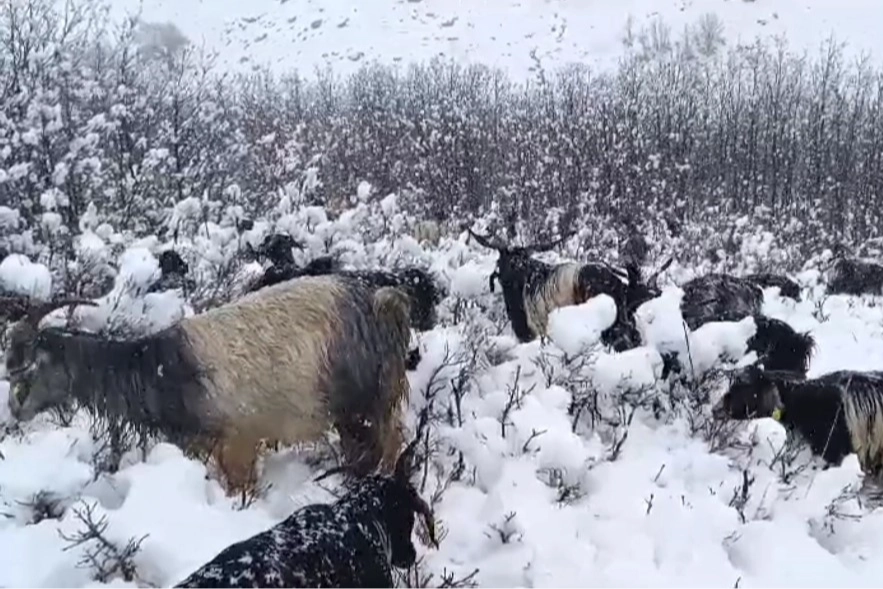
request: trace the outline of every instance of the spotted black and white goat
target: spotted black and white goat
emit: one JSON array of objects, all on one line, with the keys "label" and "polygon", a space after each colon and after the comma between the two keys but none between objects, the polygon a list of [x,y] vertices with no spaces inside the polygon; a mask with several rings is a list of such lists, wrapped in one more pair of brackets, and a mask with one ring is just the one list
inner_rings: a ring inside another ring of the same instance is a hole
[{"label": "spotted black and white goat", "polygon": [[429,272],[419,267],[408,267],[396,270],[343,270],[338,261],[329,256],[316,258],[303,267],[296,267],[291,251],[293,247],[303,246],[285,234],[275,234],[268,237],[257,253],[268,256],[272,263],[260,278],[247,289],[251,292],[297,277],[331,274],[351,278],[371,289],[390,287],[398,288],[410,297],[410,314],[411,325],[415,330],[424,331],[434,328],[437,322],[437,306],[444,297],[444,290]]},{"label": "spotted black and white goat", "polygon": [[[660,294],[653,278],[645,283],[641,279],[639,270],[631,264],[623,271],[604,263],[582,263],[568,262],[554,265],[532,258],[533,254],[548,251],[566,240],[569,235],[553,241],[525,246],[509,246],[496,239],[480,235],[468,229],[469,233],[480,245],[498,251],[497,267],[489,278],[490,290],[494,292],[494,278],[498,279],[502,287],[505,308],[516,337],[524,343],[546,334],[549,314],[557,308],[580,304],[598,295],[605,294],[612,297],[617,306],[617,318],[614,324],[602,333],[602,342],[620,351],[640,344],[640,338],[634,323],[633,314],[638,305]],[[657,274],[666,268],[670,260]]]},{"label": "spotted black and white goat", "polygon": [[45,410],[73,400],[93,415],[142,434],[161,436],[197,455],[214,457],[229,491],[247,489],[256,482],[256,463],[262,442],[289,444],[321,441],[332,426],[339,432],[343,453],[355,470],[366,474],[379,464],[390,469],[401,447],[401,402],[407,398],[409,387],[404,365],[410,333],[407,296],[393,288],[370,290],[351,280],[334,275],[301,278],[263,289],[230,303],[184,319],[157,333],[128,341],[54,327],[37,327],[41,319],[55,308],[93,302],[64,300],[34,307],[11,328],[5,364],[10,385],[9,408],[15,418],[26,422]]},{"label": "spotted black and white goat", "polygon": [[399,458],[393,476],[369,476],[355,481],[345,495],[332,504],[313,504],[300,509],[272,528],[228,547],[181,582],[175,587],[393,587],[392,567],[405,568],[412,566],[417,558],[412,536],[416,514],[423,518],[431,543],[437,547],[432,513],[411,482],[414,442]]},{"label": "spotted black and white goat", "polygon": [[744,279],[762,288],[778,287],[780,290],[780,295],[797,301],[801,301],[801,290],[798,283],[785,275],[773,273],[757,273],[744,276]]},{"label": "spotted black and white goat", "polygon": [[836,261],[828,274],[828,283],[827,290],[828,294],[838,294],[855,295],[872,294],[876,295],[883,294],[883,265],[866,260],[855,258],[841,258]]},{"label": "spotted black and white goat", "polygon": [[714,418],[744,420],[771,416],[791,430],[800,434],[808,443],[814,454],[819,455],[829,464],[839,465],[847,454],[855,452],[865,473],[877,476],[883,473],[883,371],[862,372],[845,370],[832,372],[813,379],[805,380],[801,376],[785,372],[766,371],[756,366],[748,366],[738,372],[727,392],[715,406],[713,412]]}]

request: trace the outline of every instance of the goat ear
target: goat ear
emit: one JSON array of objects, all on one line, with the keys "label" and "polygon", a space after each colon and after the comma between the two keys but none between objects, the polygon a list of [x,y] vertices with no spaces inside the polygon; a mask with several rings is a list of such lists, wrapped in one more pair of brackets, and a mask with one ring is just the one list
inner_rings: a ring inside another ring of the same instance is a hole
[{"label": "goat ear", "polygon": [[394,478],[403,483],[410,485],[411,478],[415,471],[416,467],[416,456],[417,446],[419,442],[419,438],[412,441],[404,450],[400,455],[396,463],[394,473]]},{"label": "goat ear", "polygon": [[631,261],[625,264],[626,273],[630,282],[634,285],[640,284],[641,276],[641,270],[635,262]]},{"label": "goat ear", "polygon": [[489,277],[489,289],[491,293],[495,293],[495,281],[499,276],[499,272],[496,270],[494,270]]}]

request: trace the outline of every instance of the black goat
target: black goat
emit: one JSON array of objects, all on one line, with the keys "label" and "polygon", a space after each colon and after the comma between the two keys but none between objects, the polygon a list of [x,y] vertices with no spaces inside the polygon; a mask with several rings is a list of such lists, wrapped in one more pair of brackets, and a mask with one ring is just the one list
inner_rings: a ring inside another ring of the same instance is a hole
[{"label": "black goat", "polygon": [[625,267],[628,278],[625,297],[622,310],[618,309],[617,321],[602,334],[602,342],[611,346],[614,351],[621,352],[641,345],[641,337],[635,321],[635,312],[642,304],[659,296],[662,292],[657,283],[659,275],[672,264],[674,258],[670,258],[645,281],[639,266],[632,262],[628,262]]},{"label": "black goat", "polygon": [[747,350],[756,352],[758,361],[766,370],[775,371],[784,371],[805,375],[808,369],[812,354],[815,348],[815,339],[808,333],[797,333],[787,322],[761,315],[755,315],[756,333],[747,341]]},{"label": "black goat", "polygon": [[855,452],[865,474],[880,475],[883,470],[883,371],[835,371],[814,379],[803,380],[800,375],[763,370],[755,366],[749,366],[739,372],[727,392],[713,409],[713,417],[743,420],[770,416],[791,430],[796,430],[809,444],[814,454],[819,455],[830,464],[839,465],[848,453]]},{"label": "black goat", "polygon": [[303,244],[287,234],[281,233],[274,233],[265,237],[262,243],[254,253],[258,259],[268,259],[273,266],[282,267],[293,266],[295,262],[293,254],[293,249],[304,249]]},{"label": "black goat", "polygon": [[281,233],[275,233],[267,236],[256,250],[248,247],[249,257],[262,261],[267,260],[271,263],[256,281],[249,285],[245,292],[253,292],[269,286],[295,278],[306,276],[316,276],[335,273],[340,269],[340,264],[336,259],[330,256],[323,256],[312,260],[302,267],[296,266],[293,254],[293,249],[304,249],[303,244],[287,234]]},{"label": "black goat", "polygon": [[313,504],[300,509],[276,526],[227,548],[175,587],[393,587],[392,567],[405,568],[412,566],[416,559],[416,551],[411,539],[416,513],[423,518],[432,544],[437,547],[432,512],[411,483],[413,468],[411,459],[416,443],[412,443],[399,458],[393,476],[370,476],[357,481],[347,493],[333,504]]},{"label": "black goat", "polygon": [[295,278],[306,276],[316,276],[337,273],[340,269],[339,261],[330,256],[323,256],[312,260],[302,267],[297,267],[294,263],[282,265],[269,265],[256,280],[247,287],[246,292],[253,292],[269,286]]},{"label": "black goat", "polygon": [[411,326],[421,332],[434,328],[437,322],[436,308],[443,298],[445,293],[429,272],[420,268],[412,267],[394,271],[372,270],[343,270],[337,260],[329,256],[316,258],[300,269],[295,266],[291,248],[303,246],[286,234],[274,234],[266,238],[257,253],[268,258],[272,263],[258,280],[248,287],[248,293],[297,277],[334,274],[351,278],[370,288],[394,287],[399,288],[411,298]]},{"label": "black goat", "polygon": [[779,287],[781,296],[790,298],[796,301],[801,301],[800,287],[798,283],[784,275],[771,273],[756,273],[743,276],[744,279],[762,288]]},{"label": "black goat", "polygon": [[445,296],[445,292],[428,271],[417,267],[410,267],[394,271],[372,270],[342,270],[335,273],[353,278],[364,285],[371,288],[390,287],[398,288],[407,294],[411,300],[411,326],[418,331],[425,331],[434,328],[437,322],[437,306]]},{"label": "black goat", "polygon": [[883,266],[870,261],[854,258],[842,258],[837,260],[829,273],[827,290],[828,294],[840,294],[853,295],[872,294],[876,295],[883,294]]},{"label": "black goat", "polygon": [[158,292],[178,288],[183,288],[185,292],[191,292],[195,287],[195,282],[186,275],[189,273],[189,265],[175,250],[169,249],[161,252],[158,258],[159,266],[161,273],[160,278],[149,287],[147,292]]},{"label": "black goat", "polygon": [[[755,352],[757,359],[755,364],[771,371],[785,371],[797,375],[805,375],[808,370],[810,361],[815,348],[815,339],[808,333],[799,333],[786,322],[756,313],[753,317],[756,327],[756,332],[746,343],[746,352]],[[681,374],[681,367],[676,353],[664,353],[663,358],[663,367],[662,378],[667,379],[669,374]]]},{"label": "black goat", "polygon": [[522,342],[528,342],[546,334],[549,313],[557,308],[580,304],[599,294],[611,295],[617,306],[617,322],[602,334],[602,341],[609,344],[629,337],[630,331],[620,322],[625,320],[628,292],[628,273],[602,263],[592,263],[582,264],[571,262],[554,265],[532,258],[532,254],[548,251],[564,241],[569,235],[553,241],[525,246],[509,246],[496,239],[474,233],[470,228],[466,230],[482,246],[496,250],[499,255],[496,268],[489,278],[490,290],[494,291],[494,278],[498,279],[502,287],[505,308],[516,337]]}]

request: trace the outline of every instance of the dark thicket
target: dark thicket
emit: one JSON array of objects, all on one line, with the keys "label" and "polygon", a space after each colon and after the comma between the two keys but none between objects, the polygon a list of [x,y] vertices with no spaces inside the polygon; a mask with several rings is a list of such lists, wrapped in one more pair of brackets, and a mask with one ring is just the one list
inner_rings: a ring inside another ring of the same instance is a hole
[{"label": "dark thicket", "polygon": [[[514,83],[501,71],[440,60],[398,69],[371,64],[346,79],[323,70],[308,79],[294,73],[280,77],[261,72],[238,76],[222,72],[190,45],[144,46],[134,23],[105,35],[99,11],[87,6],[64,16],[51,0],[0,4],[0,202],[18,210],[37,243],[65,243],[90,203],[118,230],[153,231],[168,225],[171,206],[189,197],[242,207],[243,216],[261,216],[284,192],[335,209],[366,179],[382,194],[395,190],[415,194],[420,213],[443,220],[496,210],[507,227],[542,228],[552,214],[559,229],[588,224],[597,234],[614,227],[622,234],[682,236],[685,257],[722,249],[719,238],[743,215],[811,251],[839,240],[854,243],[880,234],[883,197],[883,74],[864,62],[847,62],[833,41],[818,55],[798,56],[781,47],[752,46],[723,50],[713,25],[702,23],[677,42],[667,40],[628,51],[615,72],[599,73],[577,65],[544,75],[540,82]],[[0,223],[0,245],[21,251],[25,244],[3,235]],[[590,247],[601,239],[591,234],[585,238]]]}]

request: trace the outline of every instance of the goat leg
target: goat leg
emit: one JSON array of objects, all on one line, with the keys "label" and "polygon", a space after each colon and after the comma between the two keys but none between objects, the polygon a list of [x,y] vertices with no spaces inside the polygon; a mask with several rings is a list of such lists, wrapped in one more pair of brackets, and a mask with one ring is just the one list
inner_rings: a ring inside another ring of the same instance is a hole
[{"label": "goat leg", "polygon": [[227,494],[232,495],[237,492],[242,492],[256,488],[257,483],[257,468],[256,468],[258,441],[251,436],[240,434],[232,434],[224,438],[215,446],[214,453],[215,462],[223,476]]}]

